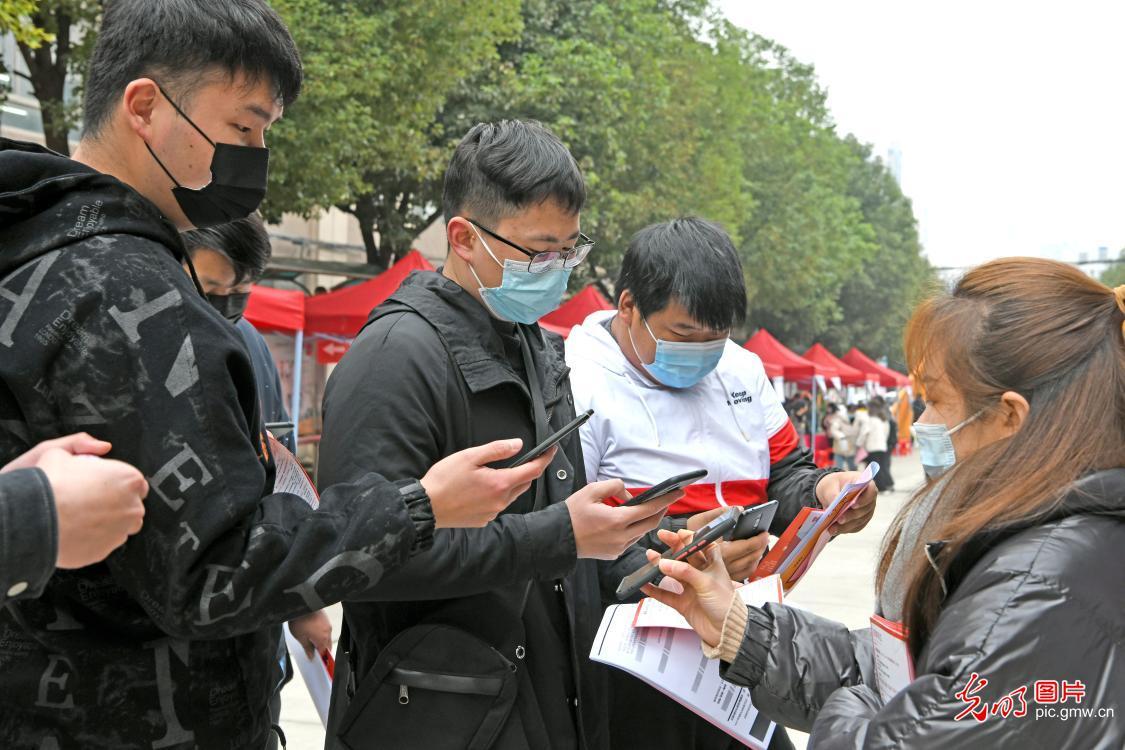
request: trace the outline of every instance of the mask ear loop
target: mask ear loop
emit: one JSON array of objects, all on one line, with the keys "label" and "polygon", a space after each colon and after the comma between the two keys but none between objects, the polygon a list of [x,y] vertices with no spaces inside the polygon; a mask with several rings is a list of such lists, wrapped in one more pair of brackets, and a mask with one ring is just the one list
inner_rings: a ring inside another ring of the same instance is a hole
[{"label": "mask ear loop", "polygon": [[180,116],[192,126],[213,148],[217,145],[210,139],[203,130],[198,127],[183,111],[176,103],[166,92],[158,82],[153,82],[164,97]]},{"label": "mask ear loop", "polygon": [[[647,364],[655,364],[655,357],[652,363],[645,363],[641,357],[638,349],[635,344],[635,341],[632,333],[631,326],[627,326],[627,332],[629,336],[631,345],[638,360],[648,373]],[[641,315],[641,319],[653,340],[658,344],[659,340],[653,335],[644,317]],[[640,315],[639,310],[636,314]]]},{"label": "mask ear loop", "polygon": [[182,186],[171,173],[157,156],[147,141],[144,141],[145,145],[150,154],[156,162],[177,188],[182,188]]},{"label": "mask ear loop", "polygon": [[987,407],[981,409],[957,425],[947,431],[950,436],[956,433],[964,427],[978,419],[987,409]]},{"label": "mask ear loop", "polygon": [[[214,149],[216,145],[183,111],[167,93],[159,83],[154,80],[156,87],[177,113],[181,117],[207,141]],[[149,143],[145,140],[145,145],[150,154],[164,172],[175,185],[178,189],[183,187],[167,168],[156,154]],[[197,278],[196,285],[199,286]]]},{"label": "mask ear loop", "polygon": [[[504,265],[498,261],[488,245],[474,225],[470,221],[470,225],[491,259],[499,265],[503,269]],[[500,288],[498,287],[485,287],[471,262],[467,264],[478,285],[481,290],[486,289]],[[503,287],[503,279],[500,286]]]},{"label": "mask ear loop", "polygon": [[206,298],[206,295],[199,279],[190,253],[185,251],[184,258],[187,264],[189,271],[189,273],[200,296]]}]

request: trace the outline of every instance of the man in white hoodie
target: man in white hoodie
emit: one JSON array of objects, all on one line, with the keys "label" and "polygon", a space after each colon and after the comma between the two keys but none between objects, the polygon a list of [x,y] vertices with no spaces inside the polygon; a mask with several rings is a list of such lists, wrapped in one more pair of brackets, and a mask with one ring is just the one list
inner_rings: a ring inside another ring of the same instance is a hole
[{"label": "man in white hoodie", "polygon": [[[729,236],[716,224],[693,217],[652,225],[634,235],[622,262],[616,310],[594,313],[570,334],[566,352],[577,411],[594,408],[594,416],[581,430],[587,481],[620,478],[634,494],[675,474],[704,467],[709,473],[672,506],[662,527],[696,529],[726,506],[758,504],[769,499],[780,503],[770,532],[780,534],[804,506],[827,505],[856,473],[817,469],[808,453],[799,447],[798,437],[757,356],[729,340],[731,328],[745,320],[746,292],[741,263]],[[680,748],[737,748],[738,743],[636,679],[614,673],[611,721],[613,747]],[[753,539],[723,543],[723,554],[733,577],[749,577],[763,554],[767,541],[761,534]],[[858,532],[874,513],[876,492],[872,486],[840,521],[835,533]],[[780,728],[770,748],[791,746]]]}]

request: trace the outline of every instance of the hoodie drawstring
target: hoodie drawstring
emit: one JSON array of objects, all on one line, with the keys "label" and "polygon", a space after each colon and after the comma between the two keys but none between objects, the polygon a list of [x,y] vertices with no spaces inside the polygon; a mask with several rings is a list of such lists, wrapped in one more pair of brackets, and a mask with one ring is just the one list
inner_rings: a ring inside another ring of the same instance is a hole
[{"label": "hoodie drawstring", "polygon": [[624,378],[637,393],[643,408],[648,417],[656,436],[656,446],[661,448],[661,442],[658,424],[645,398],[644,393],[645,388],[634,382],[628,375],[624,375]]}]

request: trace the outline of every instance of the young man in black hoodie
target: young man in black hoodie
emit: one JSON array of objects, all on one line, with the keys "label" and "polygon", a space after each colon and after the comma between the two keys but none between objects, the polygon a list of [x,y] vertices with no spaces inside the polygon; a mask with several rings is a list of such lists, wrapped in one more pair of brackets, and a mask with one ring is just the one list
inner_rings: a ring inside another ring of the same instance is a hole
[{"label": "young man in black hoodie", "polygon": [[[601,501],[625,490],[620,480],[587,484],[577,431],[563,441],[544,477],[487,528],[436,532],[433,548],[385,578],[365,597],[373,603],[347,603],[344,613],[354,641],[349,661],[354,670],[354,695],[337,680],[330,729],[355,748],[377,730],[383,748],[464,748],[491,736],[490,748],[605,748],[608,738],[603,671],[589,668],[588,657],[603,607],[624,575],[647,563],[642,549],[630,546],[656,525],[679,493],[635,507],[613,507]],[[441,272],[415,272],[372,316],[331,378],[326,390],[320,472],[330,482],[351,482],[376,458],[390,478],[406,477],[441,457],[498,434],[515,434],[532,443],[568,424],[576,415],[560,337],[541,330],[536,320],[560,306],[570,271],[585,259],[594,243],[579,231],[586,190],[578,165],[559,139],[537,123],[507,121],[474,126],[457,147],[445,176],[443,200],[449,254]],[[514,696],[492,687],[493,699],[475,695],[498,681],[493,670],[515,674]],[[462,675],[477,688],[448,686],[447,674]]]},{"label": "young man in black hoodie", "polygon": [[517,453],[520,441],[504,441],[465,452],[395,484],[379,476],[377,459],[350,484],[323,491],[317,512],[296,493],[271,494],[276,466],[261,424],[250,360],[235,330],[213,310],[181,266],[185,252],[178,231],[221,223],[250,214],[263,197],[266,172],[265,132],[299,92],[301,63],[286,27],[263,0],[117,0],[108,5],[86,80],[85,133],[72,160],[33,145],[0,139],[0,462],[6,462],[40,441],[82,429],[113,444],[113,456],[139,467],[150,485],[144,528],[102,564],[55,574],[39,598],[12,603],[0,613],[0,748],[259,748],[265,746],[279,623],[364,590],[431,543],[434,526],[482,526],[531,484],[550,457],[509,472],[482,467]]}]

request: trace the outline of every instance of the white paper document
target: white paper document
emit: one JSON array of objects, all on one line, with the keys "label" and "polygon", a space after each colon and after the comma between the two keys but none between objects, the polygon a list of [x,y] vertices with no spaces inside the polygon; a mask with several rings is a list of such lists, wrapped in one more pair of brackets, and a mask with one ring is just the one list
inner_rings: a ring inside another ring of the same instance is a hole
[{"label": "white paper document", "polygon": [[304,681],[323,724],[327,726],[332,688],[332,678],[324,661],[320,655],[315,654],[312,658],[308,657],[304,649],[291,633],[287,623],[282,626],[290,658]]},{"label": "white paper document", "polygon": [[[643,603],[611,606],[606,610],[590,655],[591,660],[624,670],[652,686],[749,747],[764,750],[768,745],[775,729],[774,723],[760,715],[752,703],[749,690],[723,681],[719,675],[719,661],[703,657],[699,636],[675,623],[677,617],[686,624],[677,612],[655,602]],[[745,586],[740,591],[744,598],[758,604],[768,601],[780,601],[780,585],[775,576],[758,582],[758,587]],[[643,604],[648,610],[646,620],[670,624],[662,626],[633,626]]]},{"label": "white paper document", "polygon": [[270,448],[275,465],[274,493],[290,493],[299,497],[315,510],[319,505],[319,496],[309,476],[294,454],[278,441],[273,435],[269,433]]},{"label": "white paper document", "polygon": [[877,615],[870,617],[876,684],[879,694],[884,702],[888,702],[914,680],[914,668],[908,645],[907,632],[901,623],[889,621]]}]

